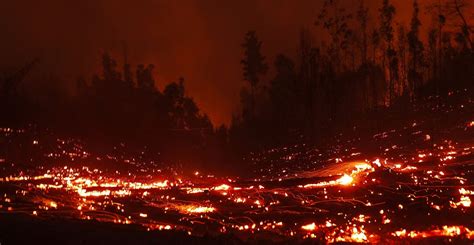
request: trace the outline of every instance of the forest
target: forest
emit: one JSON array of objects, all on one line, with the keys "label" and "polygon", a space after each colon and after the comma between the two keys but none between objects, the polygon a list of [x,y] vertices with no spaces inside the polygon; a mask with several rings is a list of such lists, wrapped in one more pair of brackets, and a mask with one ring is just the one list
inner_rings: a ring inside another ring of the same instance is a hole
[{"label": "forest", "polygon": [[[381,111],[390,111],[394,113],[401,113],[421,99],[431,96],[447,96],[450,91],[473,87],[473,55],[472,26],[468,21],[472,11],[468,1],[453,0],[427,6],[432,18],[431,23],[421,23],[420,16],[421,9],[417,0],[412,1],[412,14],[409,26],[395,22],[396,10],[390,0],[383,0],[377,10],[378,16],[370,16],[369,8],[361,0],[357,9],[350,11],[343,7],[343,1],[326,0],[322,9],[314,24],[324,29],[329,37],[328,41],[320,41],[307,30],[301,29],[298,58],[295,62],[282,53],[273,62],[276,72],[275,77],[266,83],[258,79],[268,70],[268,64],[261,50],[263,43],[259,41],[256,32],[248,32],[243,43],[245,54],[242,60],[244,78],[249,84],[241,90],[242,113],[234,118],[230,131],[231,138],[236,141],[251,142],[255,143],[254,147],[271,143],[285,142],[290,138],[296,139],[299,135],[312,140],[329,136],[341,127],[349,127],[356,118],[365,118],[365,122],[371,126],[376,128],[377,113]],[[425,34],[421,30],[423,24],[430,30]]]},{"label": "forest", "polygon": [[[121,1],[105,0],[83,1],[32,1],[26,27],[28,33],[46,35],[38,40],[23,40],[22,34],[5,36],[10,42],[19,40],[46,51],[37,58],[25,48],[30,61],[0,73],[0,244],[407,244],[474,244],[474,0],[387,0],[213,1],[209,0],[169,1]],[[64,9],[58,33],[65,36],[50,44],[49,25],[33,25],[36,7],[53,16],[57,9]],[[93,45],[82,43],[83,38],[70,34],[72,27],[83,27],[77,32],[90,34]],[[216,117],[223,108],[227,110],[228,122],[221,125]],[[68,78],[67,72],[73,64],[86,68],[80,72]],[[107,48],[90,52],[97,58],[89,60],[86,49],[104,44]],[[17,8],[16,20],[24,18],[24,5],[12,2]],[[53,54],[59,50],[66,51],[76,46],[75,56]],[[132,43],[144,46],[129,53],[127,47]],[[96,32],[88,25],[89,17],[98,24]],[[118,32],[129,38],[118,46]],[[21,59],[22,52],[13,52],[12,60]],[[22,50],[24,45],[18,41],[11,49]],[[169,31],[185,27],[182,36]],[[300,28],[301,21],[310,17],[312,21]],[[12,20],[12,31],[22,27]],[[272,15],[274,23],[262,19]],[[306,16],[295,21],[287,17]],[[132,30],[112,30],[111,26]],[[225,107],[235,102],[234,110]],[[6,63],[12,62],[5,51]],[[48,74],[54,67],[60,72]],[[68,14],[76,17],[67,22]]]}]

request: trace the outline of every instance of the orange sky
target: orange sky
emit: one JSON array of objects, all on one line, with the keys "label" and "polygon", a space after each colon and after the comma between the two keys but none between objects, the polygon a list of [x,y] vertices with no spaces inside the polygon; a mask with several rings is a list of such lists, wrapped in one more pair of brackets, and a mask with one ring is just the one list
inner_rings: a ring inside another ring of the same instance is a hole
[{"label": "orange sky", "polygon": [[[19,66],[33,57],[41,57],[41,64],[38,72],[59,74],[70,88],[80,74],[90,77],[100,66],[100,55],[103,50],[110,51],[122,63],[122,43],[126,41],[129,52],[129,60],[135,67],[139,62],[156,64],[155,75],[158,86],[161,90],[166,82],[175,81],[181,76],[185,77],[188,94],[194,98],[202,109],[209,114],[213,122],[217,124],[230,122],[232,113],[238,110],[240,88],[246,83],[242,79],[240,61],[242,55],[241,44],[244,34],[249,30],[256,30],[263,43],[263,50],[269,64],[273,63],[273,58],[279,51],[292,56],[297,52],[298,34],[302,27],[310,28],[316,37],[325,35],[318,32],[313,24],[319,11],[322,0],[245,0],[233,1],[211,0],[182,0],[178,1],[138,0],[134,1],[90,0],[75,1],[53,0],[42,1],[34,0],[16,0],[2,3],[2,15],[0,15],[0,26],[3,34],[0,43],[0,52],[3,58],[0,62],[1,67]],[[411,14],[411,0],[394,0],[399,20],[408,25]],[[378,7],[381,0],[367,0],[369,5]],[[358,0],[345,0],[344,3],[355,6]],[[419,0],[422,7],[432,0]]]}]

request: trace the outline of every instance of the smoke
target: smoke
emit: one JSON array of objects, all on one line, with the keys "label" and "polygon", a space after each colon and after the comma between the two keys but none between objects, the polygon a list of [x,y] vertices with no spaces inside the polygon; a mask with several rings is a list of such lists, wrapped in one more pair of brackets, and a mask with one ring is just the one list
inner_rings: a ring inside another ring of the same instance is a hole
[{"label": "smoke", "polygon": [[[242,78],[240,62],[242,55],[241,43],[244,35],[248,30],[256,30],[263,43],[263,50],[269,64],[273,64],[273,58],[280,52],[292,56],[297,52],[298,34],[302,27],[311,28],[316,38],[324,38],[324,34],[317,31],[314,24],[322,2],[311,0],[291,1],[277,0],[273,1],[259,0],[226,1],[212,0],[160,1],[150,0],[128,1],[98,0],[69,1],[55,0],[41,1],[31,0],[4,1],[0,18],[0,27],[3,34],[0,40],[1,70],[10,70],[18,67],[36,57],[41,59],[40,65],[31,76],[44,76],[50,74],[58,75],[69,90],[73,89],[76,80],[81,74],[88,78],[100,71],[100,57],[102,52],[108,51],[119,61],[119,68],[123,61],[123,45],[126,44],[128,51],[128,59],[133,66],[143,63],[152,63],[156,65],[155,74],[158,88],[162,88],[168,82],[175,81],[182,75],[185,79],[189,95],[195,98],[200,107],[209,114],[214,124],[229,123],[233,111],[237,111],[239,100],[239,90],[245,83]],[[399,15],[406,19],[411,15],[411,1],[394,1]],[[357,0],[346,1],[349,7],[357,5]],[[380,1],[370,0],[369,5],[377,5]]]}]

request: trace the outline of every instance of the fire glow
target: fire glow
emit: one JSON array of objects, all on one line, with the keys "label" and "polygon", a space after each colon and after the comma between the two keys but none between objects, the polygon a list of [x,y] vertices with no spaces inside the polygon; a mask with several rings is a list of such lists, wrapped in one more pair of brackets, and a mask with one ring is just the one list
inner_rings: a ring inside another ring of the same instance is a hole
[{"label": "fire glow", "polygon": [[[473,226],[462,218],[471,216],[473,211],[471,200],[474,195],[473,184],[472,154],[474,145],[460,145],[447,140],[433,147],[412,151],[409,156],[376,158],[367,160],[355,159],[364,156],[360,151],[349,151],[344,156],[339,152],[325,165],[298,171],[288,168],[277,171],[270,168],[262,168],[267,173],[255,178],[241,178],[217,177],[194,169],[185,174],[141,167],[136,171],[111,171],[90,168],[79,164],[59,167],[40,167],[33,171],[21,171],[0,177],[0,212],[11,214],[27,214],[34,218],[46,219],[60,214],[74,219],[91,220],[125,225],[134,224],[146,230],[178,230],[190,235],[202,235],[203,230],[216,234],[220,233],[240,235],[270,234],[291,239],[313,239],[333,243],[341,242],[360,243],[397,242],[401,240],[420,239],[432,237],[447,237],[459,239],[474,239]],[[400,148],[393,146],[385,148],[390,150]],[[75,156],[87,151],[73,152]],[[38,140],[36,145],[41,145],[43,141]],[[63,154],[70,157],[71,151]],[[283,158],[293,160],[293,156]],[[437,164],[425,164],[431,161]],[[459,158],[465,162],[458,163]],[[412,217],[427,217],[422,219]],[[426,141],[425,134],[421,134]]]},{"label": "fire glow", "polygon": [[320,182],[315,184],[307,184],[301,187],[306,188],[322,187],[331,186],[348,186],[354,183],[354,179],[362,173],[366,173],[374,171],[374,168],[370,165],[366,163],[361,163],[356,165],[355,166],[355,167],[350,174],[344,174],[339,178],[335,180],[327,181]]}]

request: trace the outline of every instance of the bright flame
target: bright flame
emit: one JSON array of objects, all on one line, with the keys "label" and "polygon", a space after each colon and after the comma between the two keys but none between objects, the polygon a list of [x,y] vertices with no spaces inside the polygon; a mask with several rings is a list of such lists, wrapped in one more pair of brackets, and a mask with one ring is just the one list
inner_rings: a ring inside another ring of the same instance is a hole
[{"label": "bright flame", "polygon": [[469,197],[467,196],[461,196],[460,201],[458,202],[454,202],[450,201],[450,206],[454,208],[457,208],[458,206],[469,207],[471,206],[471,201]]},{"label": "bright flame", "polygon": [[363,242],[367,241],[367,237],[364,230],[361,227],[360,232],[355,226],[352,230],[352,232],[351,237],[352,241],[357,242]]},{"label": "bright flame", "polygon": [[350,185],[353,181],[353,177],[350,176],[346,174],[343,175],[345,176],[343,176],[337,180],[336,181],[338,184],[343,185]]},{"label": "bright flame", "polygon": [[217,191],[226,191],[230,189],[231,188],[230,186],[226,184],[224,184],[214,187],[214,190]]},{"label": "bright flame", "polygon": [[195,207],[191,206],[193,207],[188,207],[186,210],[187,212],[192,213],[205,213],[214,212],[215,210],[215,208],[213,207],[209,207],[201,206]]},{"label": "bright flame", "polygon": [[405,229],[392,233],[393,236],[402,237],[418,238],[420,237],[424,238],[429,237],[454,237],[463,235],[464,236],[469,239],[472,239],[474,235],[474,232],[463,226],[448,226],[444,225],[441,229],[436,229],[424,231],[413,231],[407,232]]},{"label": "bright flame", "polygon": [[317,228],[315,223],[311,223],[311,224],[304,225],[301,227],[303,230],[312,231],[316,230],[316,228]]}]

